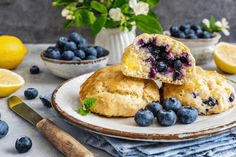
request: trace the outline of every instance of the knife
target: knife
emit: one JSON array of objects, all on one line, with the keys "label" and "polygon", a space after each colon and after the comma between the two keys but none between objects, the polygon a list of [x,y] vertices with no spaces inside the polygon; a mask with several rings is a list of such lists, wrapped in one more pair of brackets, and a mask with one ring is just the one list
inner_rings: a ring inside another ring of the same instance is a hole
[{"label": "knife", "polygon": [[45,137],[60,151],[67,157],[93,157],[93,154],[86,148],[70,135],[57,126],[51,121],[47,119],[42,117],[32,109],[26,104],[18,97],[17,96],[13,96],[8,99],[8,105],[11,110],[30,123],[38,129],[44,137]]}]

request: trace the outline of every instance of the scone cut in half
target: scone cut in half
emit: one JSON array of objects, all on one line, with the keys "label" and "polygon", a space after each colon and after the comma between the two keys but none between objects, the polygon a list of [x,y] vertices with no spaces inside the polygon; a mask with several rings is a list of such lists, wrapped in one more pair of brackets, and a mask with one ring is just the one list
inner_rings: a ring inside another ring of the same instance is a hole
[{"label": "scone cut in half", "polygon": [[226,111],[233,107],[236,103],[235,98],[235,92],[233,87],[228,83],[226,78],[222,75],[214,71],[208,71],[196,66],[195,73],[196,71],[195,76],[190,78],[189,80],[190,81],[185,84],[180,86],[168,84],[164,84],[163,91],[163,96],[165,99],[171,97],[175,97],[181,100],[183,105],[191,106],[197,109],[199,113],[199,114],[208,115],[212,114],[219,113]]},{"label": "scone cut in half", "polygon": [[159,93],[159,89],[155,82],[151,80],[140,79],[136,78],[128,77],[122,74],[121,69],[121,65],[112,65],[114,66],[109,66],[98,70],[87,79],[82,85],[80,89],[80,103],[82,103],[84,99],[89,97],[96,98],[97,100],[96,104],[91,108],[91,112],[101,115],[109,117],[129,117],[134,116],[136,112],[140,109],[145,107],[149,103],[153,101],[159,101],[160,99]]},{"label": "scone cut in half", "polygon": [[122,58],[122,71],[124,75],[139,78],[148,79],[159,80],[166,83],[177,84],[184,84],[186,81],[186,77],[187,73],[193,73],[195,65],[195,60],[190,52],[189,48],[184,45],[184,44],[169,37],[164,35],[152,34],[142,34],[137,36],[132,44],[126,48]]}]

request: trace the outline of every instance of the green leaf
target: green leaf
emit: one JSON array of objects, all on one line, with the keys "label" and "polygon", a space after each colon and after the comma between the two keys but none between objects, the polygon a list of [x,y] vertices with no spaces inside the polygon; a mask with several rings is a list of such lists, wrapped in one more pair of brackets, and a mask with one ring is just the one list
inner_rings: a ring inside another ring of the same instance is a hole
[{"label": "green leaf", "polygon": [[114,0],[113,4],[113,8],[118,8],[116,7],[121,8],[122,5],[127,4],[128,4],[129,0]]},{"label": "green leaf", "polygon": [[216,20],[214,16],[211,16],[209,22],[210,20],[210,28],[212,28],[212,30],[215,26],[215,24]]},{"label": "green leaf", "polygon": [[96,100],[97,102],[96,98],[85,98],[83,103],[84,103],[85,108],[88,109],[89,109],[96,104]]},{"label": "green leaf", "polygon": [[70,27],[73,23],[73,20],[67,20],[64,25],[65,30],[66,29]]},{"label": "green leaf", "polygon": [[81,105],[77,112],[81,115],[83,115],[83,116],[88,114],[90,111],[84,108],[84,105]]},{"label": "green leaf", "polygon": [[103,4],[96,1],[92,1],[91,3],[91,7],[95,10],[101,13],[107,13],[107,9]]},{"label": "green leaf", "polygon": [[63,6],[73,2],[76,2],[76,0],[55,0],[52,2],[52,6],[57,7]]},{"label": "green leaf", "polygon": [[155,18],[151,16],[147,15],[148,16],[143,15],[139,15],[135,17],[134,17],[137,27],[143,32],[151,34],[161,34],[163,33],[163,29],[160,23],[157,19],[158,18]]},{"label": "green leaf", "polygon": [[159,0],[146,0],[146,2],[151,6],[149,7],[154,7],[156,5],[161,1]]},{"label": "green leaf", "polygon": [[108,28],[115,28],[119,27],[120,23],[120,21],[114,21],[110,19],[107,19],[106,24],[105,22],[105,27]]},{"label": "green leaf", "polygon": [[100,32],[100,31],[104,26],[106,22],[107,18],[107,15],[103,15],[103,16],[98,17],[95,21],[92,26],[92,33],[95,37],[97,33]]},{"label": "green leaf", "polygon": [[93,12],[83,9],[81,9],[75,12],[75,22],[78,27],[82,26],[83,25],[92,24],[96,19],[96,17],[95,17]]}]

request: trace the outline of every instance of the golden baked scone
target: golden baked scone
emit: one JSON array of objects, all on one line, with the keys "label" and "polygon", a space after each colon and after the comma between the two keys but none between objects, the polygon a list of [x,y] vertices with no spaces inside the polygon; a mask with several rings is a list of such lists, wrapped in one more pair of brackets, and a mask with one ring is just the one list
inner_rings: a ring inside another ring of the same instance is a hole
[{"label": "golden baked scone", "polygon": [[121,65],[112,65],[114,66],[109,66],[98,70],[83,83],[80,90],[80,102],[82,103],[85,98],[92,97],[97,99],[96,104],[91,108],[91,112],[97,113],[97,114],[109,117],[127,117],[134,116],[136,112],[140,109],[145,107],[149,102],[155,101],[159,101],[160,99],[158,86],[156,85],[154,81],[128,77],[122,74],[121,69]]},{"label": "golden baked scone", "polygon": [[196,72],[194,77],[191,77],[187,83],[183,85],[179,85],[164,84],[163,91],[163,96],[165,99],[171,97],[175,97],[181,100],[182,104],[185,105],[194,107],[198,110],[199,114],[209,115],[211,114],[220,113],[226,111],[231,108],[236,104],[234,97],[235,97],[235,92],[233,87],[228,83],[226,78],[222,75],[214,71],[208,71],[196,66],[195,72]]},{"label": "golden baked scone", "polygon": [[132,44],[126,48],[122,58],[122,71],[124,75],[139,78],[148,79],[159,80],[166,83],[175,84],[182,84],[186,82],[186,74],[194,72],[195,60],[190,52],[189,48],[184,45],[184,44],[169,37],[164,35],[152,34],[142,34],[137,36]]}]

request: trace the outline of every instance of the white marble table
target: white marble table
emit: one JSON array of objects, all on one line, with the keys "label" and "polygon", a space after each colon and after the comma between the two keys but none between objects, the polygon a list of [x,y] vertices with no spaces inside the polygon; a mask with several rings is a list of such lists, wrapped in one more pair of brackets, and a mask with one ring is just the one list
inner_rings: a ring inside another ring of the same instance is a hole
[{"label": "white marble table", "polygon": [[[9,132],[6,137],[0,139],[0,157],[60,157],[64,156],[58,151],[46,140],[45,140],[35,128],[8,109],[6,98],[2,98],[4,99],[0,99],[0,111],[2,116],[2,120],[6,121],[9,125]],[[31,87],[38,89],[40,95],[52,91],[61,83],[64,81],[66,81],[52,75],[46,68],[40,58],[39,55],[41,51],[48,47],[48,45],[43,44],[39,45],[27,45],[28,49],[28,53],[24,61],[15,71],[19,74],[25,79],[26,83],[24,87],[20,90],[14,94],[24,98],[23,93],[26,88]],[[33,100],[25,101],[29,105],[36,111],[42,115],[42,116],[47,117],[52,120],[61,127],[69,133],[77,139],[80,135],[78,128],[70,125],[57,116],[55,117],[55,113],[53,109],[48,109],[40,102],[39,98]],[[22,136],[29,136],[32,140],[33,144],[32,148],[29,152],[22,154],[18,154],[15,149],[15,142],[17,138]],[[88,149],[94,153],[95,157],[106,157],[111,156],[106,153],[102,151],[96,149],[92,147],[87,146]],[[31,75],[29,72],[29,68],[33,65],[38,65],[42,71],[39,75]]]},{"label": "white marble table", "polygon": [[[2,120],[5,120],[9,125],[10,129],[8,135],[0,140],[0,157],[55,157],[62,157],[63,155],[59,152],[46,140],[40,135],[35,128],[8,109],[6,98],[2,98],[4,99],[0,99],[0,111],[2,116]],[[66,81],[52,75],[46,68],[40,59],[39,54],[42,50],[46,49],[49,45],[42,44],[40,45],[27,45],[29,52],[24,61],[15,71],[22,76],[23,76],[26,82],[25,86],[14,94],[24,98],[23,93],[26,88],[31,87],[38,89],[39,95],[44,93],[51,92],[61,83],[64,81]],[[52,109],[48,109],[44,106],[42,104],[38,98],[33,100],[26,101],[31,107],[43,116],[48,118],[52,120],[61,127],[73,136],[78,139],[80,135],[79,129],[67,123],[57,116],[55,116],[56,112]],[[32,149],[28,152],[24,154],[18,154],[15,149],[14,145],[17,138],[22,136],[28,136],[33,140],[33,145]],[[104,152],[98,150],[94,148],[87,146],[88,149],[93,152],[96,157],[108,157],[109,155]],[[38,65],[42,72],[38,75],[31,75],[29,72],[29,68],[33,65]],[[204,68],[214,70],[216,69],[215,64],[212,62],[204,66]],[[229,78],[236,80],[236,75],[230,75]]]}]

